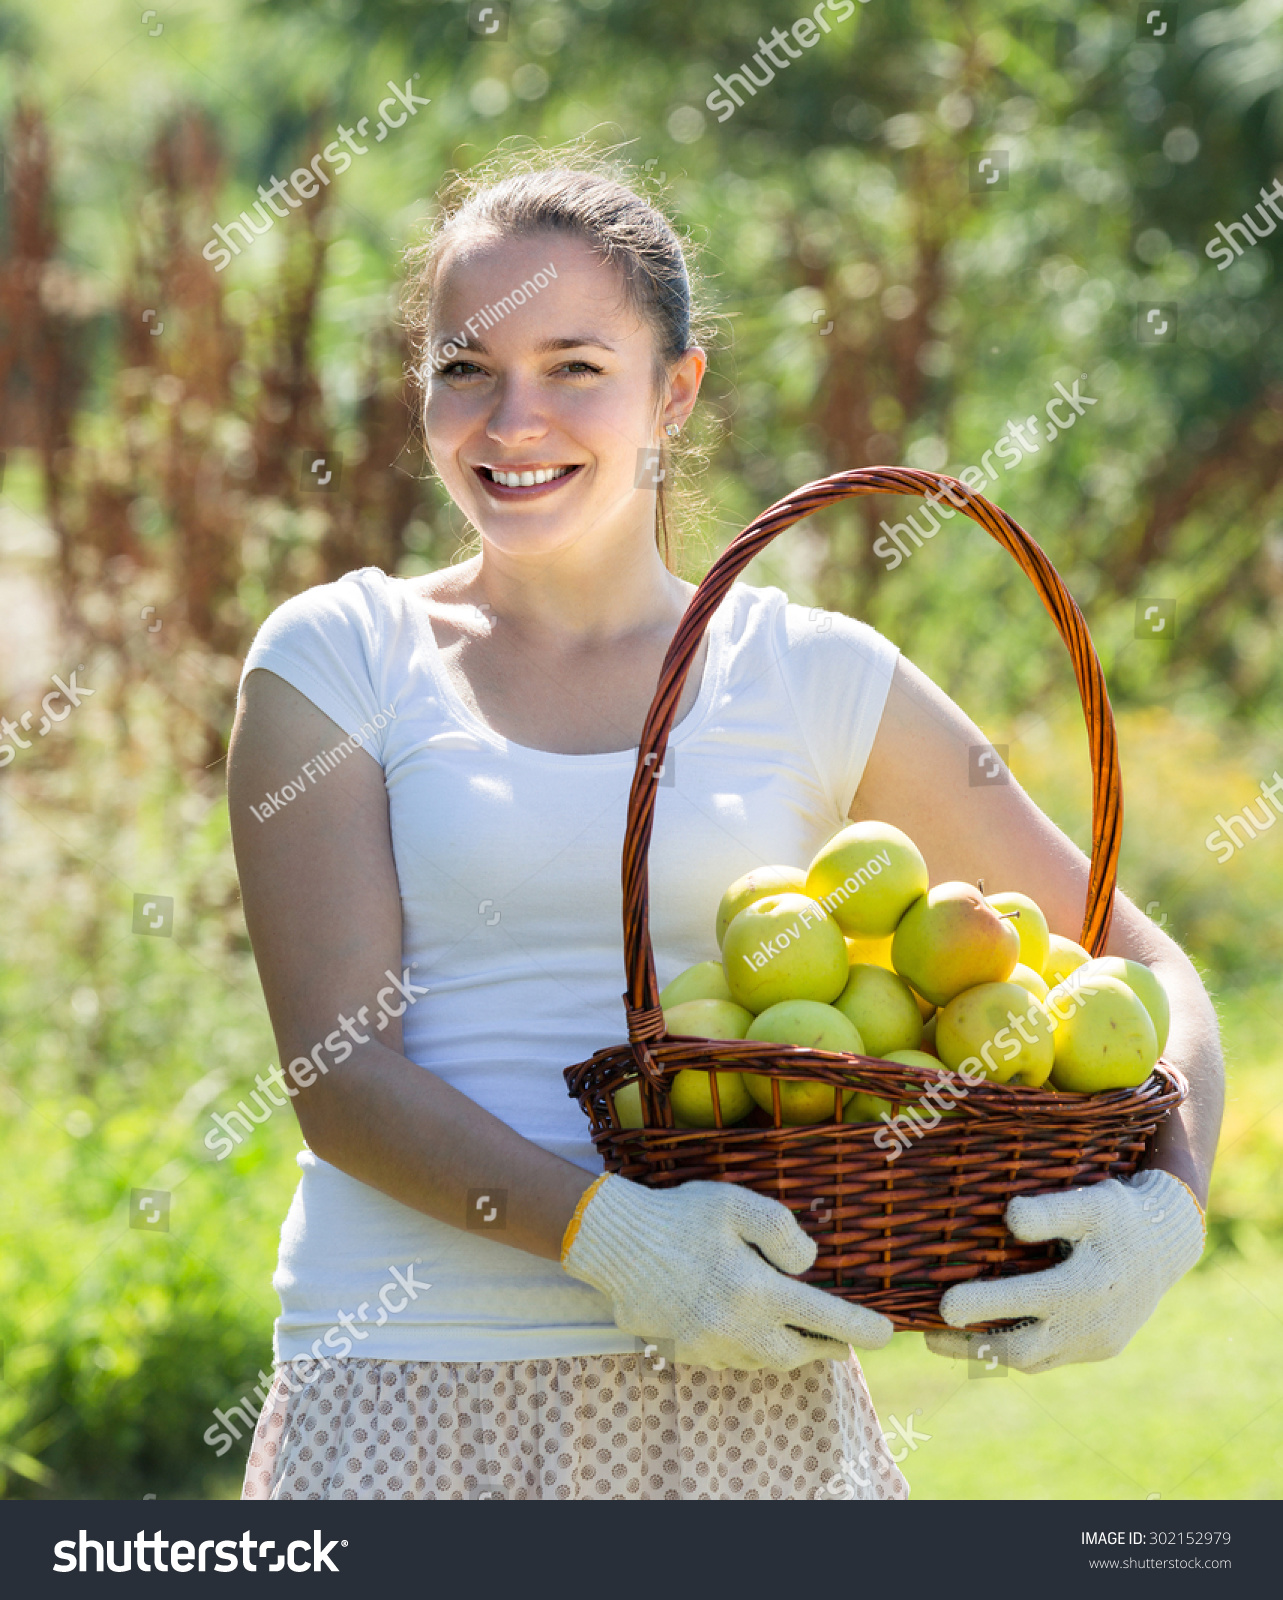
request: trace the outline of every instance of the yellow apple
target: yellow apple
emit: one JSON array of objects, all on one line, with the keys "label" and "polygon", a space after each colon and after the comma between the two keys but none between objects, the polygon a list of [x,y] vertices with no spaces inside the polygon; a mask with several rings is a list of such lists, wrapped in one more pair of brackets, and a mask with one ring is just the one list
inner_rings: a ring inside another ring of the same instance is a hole
[{"label": "yellow apple", "polygon": [[[696,1069],[684,1069],[677,1073],[670,1088],[669,1097],[676,1124],[683,1127],[716,1127],[711,1084],[712,1073]],[[754,1102],[746,1088],[742,1073],[722,1070],[715,1075],[723,1125],[733,1125],[748,1115],[753,1108]]]},{"label": "yellow apple", "polygon": [[847,984],[832,1005],[855,1025],[865,1045],[864,1054],[885,1059],[890,1051],[915,1048],[921,1041],[923,1022],[913,990],[896,974],[876,965],[860,964],[851,966]]},{"label": "yellow apple", "polygon": [[827,1003],[837,998],[846,984],[849,969],[845,942],[838,924],[810,897],[792,893],[767,896],[748,905],[734,916],[726,930],[723,945],[723,964],[733,1001],[757,1014],[784,1000],[801,999]]},{"label": "yellow apple", "polygon": [[705,999],[729,1001],[731,997],[720,961],[706,960],[684,970],[660,991],[659,1002],[663,1010],[688,1001]]},{"label": "yellow apple", "polygon": [[755,901],[770,895],[785,893],[804,893],[806,874],[804,869],[781,865],[770,865],[756,868],[734,881],[723,894],[716,917],[716,937],[719,950],[723,945],[726,929],[737,914]]},{"label": "yellow apple", "polygon": [[1092,974],[1113,977],[1126,984],[1144,1004],[1154,1024],[1160,1058],[1166,1044],[1170,1026],[1170,1006],[1166,992],[1159,978],[1147,964],[1116,956],[1106,956],[1094,959],[1078,969],[1074,975],[1090,983]]},{"label": "yellow apple", "polygon": [[1049,952],[1047,960],[1041,969],[1043,977],[1051,988],[1062,982],[1077,968],[1093,959],[1090,953],[1082,946],[1064,936],[1052,934],[1049,939]]},{"label": "yellow apple", "polygon": [[[793,1000],[774,1005],[758,1016],[746,1034],[747,1039],[862,1055],[867,1053],[857,1027],[832,1006],[807,1000]],[[846,1098],[850,1091],[836,1090],[825,1083],[778,1080],[782,1122],[793,1126],[833,1119],[836,1094]],[[755,1102],[765,1110],[772,1111],[772,1081],[770,1075],[745,1072],[744,1081]]]},{"label": "yellow apple", "polygon": [[891,956],[892,935],[879,939],[867,939],[846,935],[845,940],[848,952],[848,958],[851,965],[862,964],[876,965],[893,971]]},{"label": "yellow apple", "polygon": [[704,999],[687,1001],[663,1010],[665,1026],[670,1035],[710,1039],[743,1039],[753,1019],[752,1013],[731,1001]]},{"label": "yellow apple", "polygon": [[1049,986],[1039,972],[1027,965],[1018,962],[1007,981],[1021,986],[1037,999],[1041,1001],[1045,1000],[1049,991]]},{"label": "yellow apple", "polygon": [[1089,982],[1075,982],[1076,972],[1067,983],[1058,986],[1049,993],[1047,1008],[1056,1021],[1054,1037],[1055,1062],[1051,1079],[1057,1089],[1088,1093],[1117,1088],[1134,1087],[1146,1082],[1158,1058],[1157,1036],[1148,1010],[1132,990],[1115,977],[1093,973]]},{"label": "yellow apple", "polygon": [[1017,963],[1020,939],[1009,921],[1001,919],[976,886],[961,882],[946,882],[933,887],[906,911],[894,934],[892,952],[895,969],[928,1001],[941,1007],[963,991],[984,983],[1006,981]]},{"label": "yellow apple", "polygon": [[807,871],[806,892],[821,903],[845,933],[862,938],[883,938],[891,934],[908,907],[927,891],[929,880],[925,861],[911,839],[899,829],[885,822],[861,821],[843,828],[820,849]]},{"label": "yellow apple", "polygon": [[1019,962],[1041,974],[1048,956],[1050,933],[1045,916],[1035,901],[1028,896],[1015,891],[986,895],[991,906],[1000,913],[1020,913],[1011,919],[1016,929],[1020,946]]},{"label": "yellow apple", "polygon": [[971,1062],[995,1082],[1041,1086],[1052,1072],[1055,1053],[1052,1020],[1039,1001],[1021,986],[1006,981],[980,984],[956,996],[941,1011],[935,1040],[942,1062],[955,1072]]}]

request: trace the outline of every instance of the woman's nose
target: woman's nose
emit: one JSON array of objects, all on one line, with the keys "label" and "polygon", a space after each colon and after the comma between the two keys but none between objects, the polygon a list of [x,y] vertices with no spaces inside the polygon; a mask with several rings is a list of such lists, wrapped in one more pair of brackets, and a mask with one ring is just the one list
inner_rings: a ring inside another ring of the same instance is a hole
[{"label": "woman's nose", "polygon": [[498,384],[492,409],[486,423],[487,434],[500,443],[512,444],[541,436],[546,430],[546,421],[534,387],[517,378],[505,377]]}]

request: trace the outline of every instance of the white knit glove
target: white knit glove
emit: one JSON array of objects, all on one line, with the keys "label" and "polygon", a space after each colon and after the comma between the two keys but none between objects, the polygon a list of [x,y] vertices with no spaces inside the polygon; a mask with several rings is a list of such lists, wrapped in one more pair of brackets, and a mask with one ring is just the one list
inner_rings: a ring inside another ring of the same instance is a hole
[{"label": "white knit glove", "polygon": [[1068,1258],[1049,1269],[1018,1276],[956,1285],[941,1298],[941,1314],[956,1328],[990,1320],[1036,1318],[1033,1324],[985,1335],[938,1330],[926,1333],[927,1348],[944,1357],[967,1357],[971,1348],[987,1342],[1008,1366],[1025,1373],[1043,1372],[1064,1364],[1105,1360],[1118,1354],[1152,1314],[1160,1298],[1200,1258],[1207,1234],[1202,1209],[1186,1185],[1162,1169],[1149,1169],[1125,1181],[1108,1180],[1070,1190],[1012,1198],[1005,1213],[1008,1229],[1023,1241],[1068,1240],[1073,1246]]},{"label": "white knit glove", "polygon": [[610,1300],[617,1327],[645,1339],[672,1341],[675,1361],[714,1368],[791,1370],[819,1359],[847,1360],[849,1345],[880,1349],[890,1339],[894,1326],[885,1316],[783,1275],[803,1272],[814,1263],[817,1247],[783,1204],[734,1184],[694,1180],[667,1190],[654,1190],[613,1175],[586,1196],[587,1203],[568,1227],[561,1260],[567,1273],[595,1287]]}]

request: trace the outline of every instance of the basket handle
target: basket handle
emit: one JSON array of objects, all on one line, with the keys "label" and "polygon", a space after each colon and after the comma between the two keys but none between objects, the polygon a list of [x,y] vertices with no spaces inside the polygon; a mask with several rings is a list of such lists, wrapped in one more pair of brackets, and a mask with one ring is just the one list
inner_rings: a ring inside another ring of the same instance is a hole
[{"label": "basket handle", "polygon": [[690,667],[710,619],[742,569],[784,529],[818,509],[848,497],[873,494],[942,495],[984,528],[1013,556],[1034,585],[1069,650],[1086,718],[1092,770],[1092,856],[1081,942],[1095,957],[1104,951],[1111,923],[1122,827],[1122,793],[1116,729],[1101,667],[1081,612],[1043,550],[1008,514],[952,477],[919,469],[871,467],[840,472],[800,487],[764,511],[733,540],[712,565],[688,605],[665,656],[656,692],[643,729],[629,800],[622,861],[623,934],[628,988],[624,996],[630,1043],[641,1045],[664,1034],[649,925],[648,861],[657,785],[672,723]]}]

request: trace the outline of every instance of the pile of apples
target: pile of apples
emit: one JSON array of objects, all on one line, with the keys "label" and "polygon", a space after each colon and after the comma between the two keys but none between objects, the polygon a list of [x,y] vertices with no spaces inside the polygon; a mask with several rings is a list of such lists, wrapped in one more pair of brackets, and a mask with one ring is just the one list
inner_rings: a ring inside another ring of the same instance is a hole
[{"label": "pile of apples", "polygon": [[[806,870],[785,866],[759,867],[728,886],[717,911],[716,935],[722,958],[690,966],[660,992],[668,1035],[711,1040],[752,1040],[862,1055],[898,1063],[977,1074],[999,1083],[1085,1092],[1140,1085],[1149,1076],[1166,1042],[1170,1017],[1168,998],[1150,967],[1118,957],[1093,958],[1080,944],[1051,932],[1038,904],[1018,891],[989,894],[966,882],[929,883],[926,863],[910,837],[890,824],[868,820],[845,827],[825,844]],[[782,1122],[792,1125],[834,1120],[840,1095],[842,1121],[875,1121],[892,1108],[885,1099],[816,1082],[790,1082],[747,1072],[718,1071],[715,1081],[723,1126],[741,1122],[757,1106],[770,1113],[778,1093]],[[675,1074],[669,1099],[678,1127],[715,1126],[712,1075],[688,1068]],[[615,1092],[615,1106],[622,1127],[644,1126],[639,1086],[634,1080]]]}]

